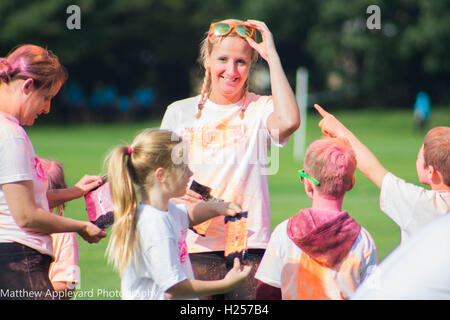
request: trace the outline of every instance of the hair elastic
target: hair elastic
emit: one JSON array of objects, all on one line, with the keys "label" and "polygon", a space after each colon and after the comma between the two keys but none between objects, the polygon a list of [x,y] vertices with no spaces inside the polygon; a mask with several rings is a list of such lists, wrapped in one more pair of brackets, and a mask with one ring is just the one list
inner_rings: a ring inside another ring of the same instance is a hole
[{"label": "hair elastic", "polygon": [[129,154],[130,156],[133,151],[133,148],[130,146],[128,146],[127,152],[128,156]]}]

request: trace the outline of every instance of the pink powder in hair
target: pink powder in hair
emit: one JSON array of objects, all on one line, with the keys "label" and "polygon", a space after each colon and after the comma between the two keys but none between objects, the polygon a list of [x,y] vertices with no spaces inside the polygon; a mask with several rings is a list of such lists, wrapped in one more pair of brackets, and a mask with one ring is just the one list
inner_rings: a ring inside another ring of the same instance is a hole
[{"label": "pink powder in hair", "polygon": [[323,138],[313,142],[308,148],[305,156],[304,167],[306,173],[312,176],[320,182],[318,189],[325,195],[329,195],[335,197],[340,197],[348,190],[353,180],[353,175],[356,168],[356,162],[355,155],[348,141],[342,139],[330,138]]}]

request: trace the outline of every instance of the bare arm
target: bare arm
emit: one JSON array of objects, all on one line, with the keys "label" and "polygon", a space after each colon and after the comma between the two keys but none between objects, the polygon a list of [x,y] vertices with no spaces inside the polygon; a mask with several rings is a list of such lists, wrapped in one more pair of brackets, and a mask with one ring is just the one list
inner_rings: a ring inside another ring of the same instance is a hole
[{"label": "bare arm", "polygon": [[50,208],[53,208],[66,202],[79,198],[83,196],[91,190],[101,184],[101,177],[89,175],[85,175],[72,188],[48,190],[47,195],[48,200]]},{"label": "bare arm", "polygon": [[267,121],[267,126],[272,135],[276,137],[281,141],[289,137],[300,125],[300,113],[294,93],[288,81],[284,71],[279,57],[275,47],[272,34],[264,22],[253,20],[247,20],[247,24],[259,30],[262,36],[263,41],[257,44],[252,38],[246,38],[247,42],[267,61],[269,67],[270,73],[271,88],[274,107],[274,111],[269,117]]},{"label": "bare arm", "polygon": [[225,293],[230,291],[237,287],[249,276],[252,267],[249,265],[244,266],[242,269],[238,258],[234,259],[234,266],[227,274],[224,279],[219,280],[207,281],[192,279],[187,279],[178,283],[166,291],[166,297],[170,299],[186,299]]},{"label": "bare arm", "polygon": [[209,201],[207,202],[203,202],[193,203],[187,204],[187,208],[189,219],[189,226],[191,227],[199,224],[207,220],[220,215],[231,216],[235,216],[237,213],[242,211],[241,207],[237,203],[227,202],[223,202]]},{"label": "bare arm", "polygon": [[102,238],[106,236],[106,233],[91,223],[86,221],[80,221],[56,215],[53,214],[37,206],[34,199],[34,185],[32,180],[10,183],[2,185],[2,189],[5,195],[6,201],[14,219],[19,226],[25,230],[50,234],[50,233],[67,232],[76,232],[87,241],[96,243]]},{"label": "bare arm", "polygon": [[319,126],[324,134],[331,137],[346,138],[350,143],[356,155],[357,165],[358,169],[377,186],[381,189],[382,182],[385,175],[388,171],[384,168],[372,152],[349,130],[338,120],[331,114],[327,112],[321,107],[315,103],[315,108],[323,118],[319,123]]}]

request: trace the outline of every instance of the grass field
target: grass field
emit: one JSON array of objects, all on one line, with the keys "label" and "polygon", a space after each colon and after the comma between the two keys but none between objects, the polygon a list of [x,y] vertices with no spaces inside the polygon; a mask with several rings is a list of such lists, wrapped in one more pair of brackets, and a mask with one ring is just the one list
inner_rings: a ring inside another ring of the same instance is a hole
[{"label": "grass field", "polygon": [[[39,156],[64,162],[67,183],[73,186],[83,174],[102,174],[103,159],[110,149],[117,144],[129,144],[137,132],[147,127],[159,127],[160,120],[128,124],[105,124],[66,126],[56,126],[40,125],[39,121],[32,127],[26,129]],[[381,109],[368,111],[346,111],[338,112],[334,114],[370,148],[388,170],[410,182],[418,184],[415,166],[418,151],[425,135],[413,131],[412,112],[405,110],[389,110]],[[400,236],[398,227],[379,210],[379,190],[359,172],[357,172],[355,188],[345,196],[344,207],[357,221],[371,233],[377,245],[380,261],[399,244]],[[299,209],[310,206],[310,202],[304,192],[295,170],[302,168],[302,163],[298,163],[293,160],[293,138],[286,146],[279,150],[280,160],[279,170],[277,174],[269,176],[269,182],[271,202],[271,225],[272,229],[279,223],[290,216],[297,213]],[[78,237],[79,241],[81,279],[80,294],[76,299],[119,299],[120,281],[118,276],[106,262],[104,255],[108,237],[97,244],[89,244]],[[66,216],[78,219],[88,219],[83,199],[77,199],[67,204]],[[430,126],[450,125],[450,107],[433,108]],[[318,126],[319,116],[310,110],[307,125],[307,144],[322,136]]]}]

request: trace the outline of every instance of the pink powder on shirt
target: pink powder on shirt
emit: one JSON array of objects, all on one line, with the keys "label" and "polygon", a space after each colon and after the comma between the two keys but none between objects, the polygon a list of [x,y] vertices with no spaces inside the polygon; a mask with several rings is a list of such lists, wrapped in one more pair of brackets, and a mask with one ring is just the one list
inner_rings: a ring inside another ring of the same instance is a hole
[{"label": "pink powder on shirt", "polygon": [[180,237],[178,243],[178,249],[180,261],[183,265],[185,263],[188,257],[187,245],[186,244],[186,239],[185,235],[184,230],[180,230]]},{"label": "pink powder on shirt", "polygon": [[39,179],[43,180],[47,180],[46,175],[41,162],[40,161],[38,157],[35,157],[34,160],[34,169],[36,173],[36,175]]}]

